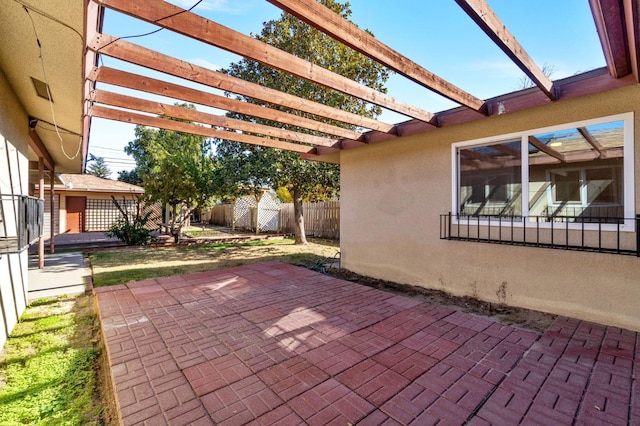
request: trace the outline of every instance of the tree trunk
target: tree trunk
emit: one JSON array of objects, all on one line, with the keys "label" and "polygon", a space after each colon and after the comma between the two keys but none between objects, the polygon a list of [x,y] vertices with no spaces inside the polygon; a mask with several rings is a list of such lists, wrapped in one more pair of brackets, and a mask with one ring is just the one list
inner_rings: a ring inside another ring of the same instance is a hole
[{"label": "tree trunk", "polygon": [[257,203],[256,204],[256,208],[255,213],[256,211],[255,218],[255,231],[256,235],[258,235],[260,231],[259,214],[260,210],[260,206],[259,204],[263,195],[264,195],[264,191],[254,195],[254,197]]},{"label": "tree trunk", "polygon": [[232,232],[236,233],[235,232],[236,228],[236,198],[233,198],[232,201],[231,215],[232,217]]},{"label": "tree trunk", "polygon": [[178,243],[179,241],[180,233],[180,229],[176,226],[177,224],[177,220],[178,208],[177,204],[173,204],[175,205],[172,205],[172,211],[171,226],[170,228],[171,234],[174,238],[174,243]]},{"label": "tree trunk", "polygon": [[292,197],[293,195],[294,213],[294,226],[295,244],[307,244],[306,236],[305,231],[303,211],[303,202],[302,197],[294,187]]}]

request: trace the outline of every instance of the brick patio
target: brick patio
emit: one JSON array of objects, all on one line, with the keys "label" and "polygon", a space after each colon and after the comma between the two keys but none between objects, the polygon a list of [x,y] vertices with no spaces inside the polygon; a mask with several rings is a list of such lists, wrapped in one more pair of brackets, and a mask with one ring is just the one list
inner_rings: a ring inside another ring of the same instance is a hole
[{"label": "brick patio", "polygon": [[542,335],[494,322],[489,319],[330,277],[302,268],[280,263],[267,263],[182,276],[169,277],[95,289],[121,417],[124,424],[329,425],[464,424],[477,425],[500,424],[640,424],[640,339],[635,332],[561,317]]}]

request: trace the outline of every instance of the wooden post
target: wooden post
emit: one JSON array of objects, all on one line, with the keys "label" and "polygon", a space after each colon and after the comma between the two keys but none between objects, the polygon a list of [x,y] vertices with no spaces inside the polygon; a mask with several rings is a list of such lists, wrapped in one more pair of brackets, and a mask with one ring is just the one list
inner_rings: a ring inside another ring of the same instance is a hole
[{"label": "wooden post", "polygon": [[[38,167],[39,191],[38,199],[44,200],[44,158],[39,156]],[[40,234],[38,245],[38,266],[41,270],[44,266],[44,236]]]},{"label": "wooden post", "polygon": [[50,253],[53,254],[55,250],[54,248],[55,226],[55,209],[54,211],[55,206],[54,202],[55,198],[54,188],[55,174],[55,166],[51,171],[50,180]]}]

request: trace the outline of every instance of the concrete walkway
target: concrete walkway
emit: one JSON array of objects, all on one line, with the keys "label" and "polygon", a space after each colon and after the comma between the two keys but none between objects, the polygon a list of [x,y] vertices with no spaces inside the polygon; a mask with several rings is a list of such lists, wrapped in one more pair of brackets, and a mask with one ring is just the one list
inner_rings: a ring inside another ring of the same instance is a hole
[{"label": "concrete walkway", "polygon": [[44,269],[38,269],[38,255],[29,255],[29,265],[28,272],[29,286],[28,297],[29,301],[46,297],[55,297],[63,295],[75,295],[85,293],[86,281],[90,275],[90,270],[84,265],[84,256],[82,252],[65,252],[67,253],[45,254]]},{"label": "concrete walkway", "polygon": [[183,276],[169,277],[95,289],[120,413],[123,424],[313,425],[486,424],[570,425],[575,424],[640,425],[640,340],[637,333],[561,317],[542,335],[497,323],[489,319],[340,280],[287,264],[269,263]]}]

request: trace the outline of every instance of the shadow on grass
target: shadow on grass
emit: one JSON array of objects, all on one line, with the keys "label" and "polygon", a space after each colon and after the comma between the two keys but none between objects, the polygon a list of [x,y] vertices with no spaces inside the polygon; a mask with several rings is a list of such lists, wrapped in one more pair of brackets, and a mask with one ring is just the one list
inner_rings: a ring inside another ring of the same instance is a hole
[{"label": "shadow on grass", "polygon": [[99,287],[123,284],[132,281],[140,281],[146,279],[171,276],[182,275],[213,270],[229,268],[259,263],[275,261],[292,264],[298,266],[311,267],[327,258],[318,255],[300,253],[302,254],[288,254],[268,256],[262,256],[254,258],[240,258],[225,260],[214,259],[210,260],[203,260],[199,262],[186,265],[146,267],[104,272],[93,272],[93,283],[94,287]]},{"label": "shadow on grass", "polygon": [[[56,312],[48,316],[43,312],[38,312],[38,319],[17,325],[14,333],[6,342],[0,366],[0,375],[4,382],[0,389],[0,424],[100,424],[100,404],[96,397],[96,363],[99,353],[95,338],[97,323],[88,296],[72,300],[60,301],[73,305],[63,314]],[[43,306],[55,310],[57,303],[50,300]],[[52,324],[50,318],[60,321],[60,325]],[[44,309],[32,306],[28,309]]]},{"label": "shadow on grass", "polygon": [[222,242],[167,248],[155,248],[140,250],[124,250],[93,253],[91,257],[93,283],[94,287],[108,286],[161,277],[180,275],[266,262],[277,261],[305,267],[313,267],[328,259],[334,259],[338,250],[337,241],[314,240],[313,244],[302,246],[295,246],[292,240],[259,240],[257,241],[229,243]]}]

